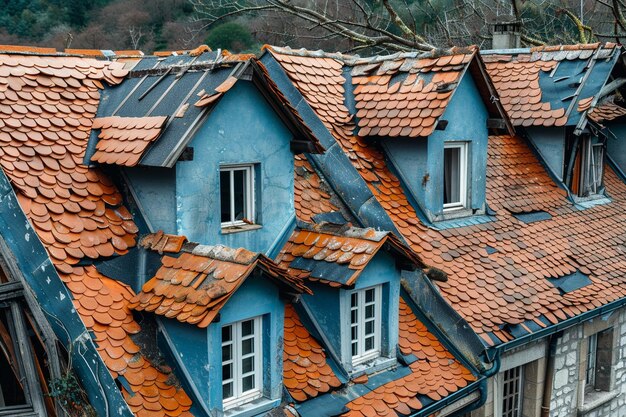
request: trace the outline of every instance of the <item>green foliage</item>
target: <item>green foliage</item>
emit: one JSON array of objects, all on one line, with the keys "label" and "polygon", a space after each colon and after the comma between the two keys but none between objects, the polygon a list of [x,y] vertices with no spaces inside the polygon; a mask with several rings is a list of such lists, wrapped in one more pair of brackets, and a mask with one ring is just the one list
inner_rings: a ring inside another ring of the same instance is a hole
[{"label": "green foliage", "polygon": [[69,372],[65,376],[52,380],[49,385],[50,389],[49,396],[57,400],[66,412],[71,416],[88,416],[95,415],[93,408],[86,402],[84,393],[76,378],[73,373]]},{"label": "green foliage", "polygon": [[206,44],[213,49],[222,48],[236,53],[253,49],[255,42],[252,35],[248,29],[242,25],[234,22],[228,22],[215,27],[209,34],[206,40]]},{"label": "green foliage", "polygon": [[16,35],[27,40],[34,41],[41,40],[53,27],[65,24],[73,28],[83,28],[88,22],[89,12],[93,9],[107,4],[112,0],[0,0],[0,25],[7,33]]}]

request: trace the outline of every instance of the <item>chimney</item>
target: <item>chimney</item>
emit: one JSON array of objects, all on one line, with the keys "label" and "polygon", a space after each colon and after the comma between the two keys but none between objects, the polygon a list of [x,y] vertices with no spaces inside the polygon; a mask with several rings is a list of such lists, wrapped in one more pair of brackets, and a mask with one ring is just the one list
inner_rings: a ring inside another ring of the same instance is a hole
[{"label": "chimney", "polygon": [[492,49],[513,49],[520,48],[521,44],[521,23],[516,20],[514,16],[499,16],[497,22],[493,24],[492,39]]}]

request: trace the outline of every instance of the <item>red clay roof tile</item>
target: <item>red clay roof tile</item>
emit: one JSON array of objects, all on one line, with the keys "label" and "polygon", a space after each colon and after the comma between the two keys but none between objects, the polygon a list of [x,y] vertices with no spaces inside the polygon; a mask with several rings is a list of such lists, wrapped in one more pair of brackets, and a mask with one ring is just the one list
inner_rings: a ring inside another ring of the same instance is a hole
[{"label": "red clay roof tile", "polygon": [[[146,311],[204,328],[210,324],[225,304],[251,273],[259,267],[271,277],[290,286],[300,293],[309,291],[298,278],[292,277],[263,255],[248,251],[242,248],[232,249],[222,246],[198,246],[193,247],[193,252],[182,251],[178,257],[164,256],[161,261],[162,265],[154,277],[144,284],[142,291],[133,298],[130,307],[138,311]],[[140,242],[144,247],[153,247],[156,241],[160,241],[163,237],[149,236]]]},{"label": "red clay roof tile", "polygon": [[389,382],[346,404],[350,410],[341,416],[363,417],[382,415],[407,415],[422,408],[422,404],[417,397],[424,396],[436,401],[464,387],[469,383],[475,381],[476,377],[456,359],[452,355],[424,325],[419,321],[405,301],[400,298],[399,346],[403,355],[414,355],[419,359],[410,365],[411,373],[405,377]]},{"label": "red clay roof tile", "polygon": [[[291,274],[296,276],[314,281],[319,281],[334,286],[349,286],[355,283],[361,273],[378,252],[386,244],[395,249],[417,267],[424,266],[419,257],[402,243],[391,233],[376,232],[372,229],[360,229],[352,228],[348,230],[339,232],[323,231],[324,224],[319,230],[295,230],[277,258],[277,262]],[[339,276],[329,276],[326,270],[323,278],[315,274],[315,264],[319,262],[333,263],[341,267],[346,267],[352,272],[346,277],[343,271]],[[313,264],[309,266],[298,268],[293,262],[299,259],[311,260]]]},{"label": "red clay roof tile", "polygon": [[167,119],[167,116],[143,117],[125,117],[114,116],[94,119],[92,129],[100,129],[96,146],[96,151],[91,159],[96,162],[126,166],[134,166],[138,163],[150,144],[158,138]]},{"label": "red clay roof tile", "polygon": [[[404,238],[426,263],[442,269],[448,274],[448,282],[437,282],[443,295],[483,339],[488,346],[512,340],[511,327],[531,321],[541,327],[563,320],[625,296],[626,289],[617,278],[622,264],[613,247],[623,243],[621,224],[625,222],[624,198],[626,187],[608,166],[605,170],[605,186],[615,202],[579,211],[570,204],[564,191],[556,185],[522,139],[509,136],[490,136],[487,178],[487,202],[496,212],[496,221],[478,225],[438,231],[424,226],[409,203],[398,179],[389,169],[383,152],[374,145],[352,134],[353,128],[341,93],[328,93],[327,85],[335,82],[342,87],[344,82],[339,65],[335,70],[329,63],[339,61],[327,57],[305,58],[295,55],[273,54],[314,110],[319,111],[315,104],[321,100],[334,103],[332,113],[317,113],[368,185],[372,193],[387,212]],[[505,96],[511,99],[532,99],[540,94],[536,79],[528,76],[554,67],[551,61],[536,61],[527,66],[523,62],[508,66],[509,56],[494,55],[491,65],[504,61],[498,69],[503,77],[519,77],[519,92]],[[546,278],[561,277],[577,270],[591,277],[592,284],[563,295]],[[294,71],[319,70],[307,64],[312,60],[324,68],[326,81],[315,84],[299,82]],[[512,214],[529,212],[543,210],[552,215],[552,219],[526,224],[516,219]],[[565,54],[563,59],[576,59],[591,49],[580,47]],[[540,111],[557,118],[565,115],[563,109],[554,111],[543,103]],[[291,255],[282,262],[291,262],[295,257]],[[503,93],[503,105],[512,106],[511,101],[505,102]],[[531,120],[521,118],[519,123]]]},{"label": "red clay roof tile", "polygon": [[283,382],[293,399],[300,402],[339,387],[341,384],[326,360],[326,355],[324,350],[303,325],[294,307],[289,303],[285,309],[283,365]]},{"label": "red clay roof tile", "polygon": [[134,294],[128,286],[117,281],[104,277],[92,266],[86,267],[73,267],[70,274],[59,274],[74,295],[74,305],[85,325],[92,332],[98,351],[114,380],[123,375],[132,390],[130,393],[123,384],[121,390],[132,411],[137,416],[173,417],[178,416],[191,417],[190,408],[193,402],[178,385],[173,374],[162,367],[157,368],[141,352],[141,348],[130,337],[140,331],[140,326],[134,319],[129,306],[130,301]]},{"label": "red clay roof tile", "polygon": [[294,176],[294,192],[295,196],[294,201],[297,218],[308,223],[313,223],[313,218],[315,215],[332,212],[339,211],[339,209],[331,200],[330,189],[322,181],[317,173],[304,155],[295,155],[294,160],[295,165]]}]

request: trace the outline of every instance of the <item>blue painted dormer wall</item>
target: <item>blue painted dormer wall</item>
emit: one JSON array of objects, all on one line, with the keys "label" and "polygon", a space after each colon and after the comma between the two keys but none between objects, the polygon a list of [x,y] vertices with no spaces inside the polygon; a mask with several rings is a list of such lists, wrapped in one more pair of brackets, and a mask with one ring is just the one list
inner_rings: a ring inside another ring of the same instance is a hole
[{"label": "blue painted dormer wall", "polygon": [[[290,149],[291,133],[261,94],[250,82],[240,81],[216,104],[188,145],[194,149],[193,160],[177,162],[174,168],[134,167],[125,170],[131,189],[154,231],[163,230],[167,233],[184,235],[191,241],[209,244],[222,244],[233,248],[242,247],[255,252],[268,253],[281,238],[291,231],[295,224],[294,195],[294,171],[293,154]],[[261,228],[224,234],[221,225],[220,186],[220,164],[254,164],[255,178],[255,222]]]},{"label": "blue painted dormer wall", "polygon": [[440,120],[446,120],[448,124],[445,130],[436,130],[428,138],[388,138],[381,141],[388,157],[422,209],[431,220],[442,220],[443,208],[443,165],[444,145],[445,141],[465,141],[469,142],[468,153],[468,205],[471,210],[479,212],[485,209],[486,165],[488,134],[487,124],[488,110],[483,102],[474,80],[468,71],[462,79]]},{"label": "blue painted dormer wall", "polygon": [[[303,303],[307,306],[312,318],[325,336],[335,355],[340,358],[343,366],[348,372],[352,371],[351,360],[349,324],[349,314],[350,302],[349,293],[352,289],[345,289],[335,288],[320,284],[309,284],[315,294],[303,296]],[[394,259],[391,254],[381,251],[372,259],[358,278],[354,289],[362,289],[382,284],[382,337],[381,342],[382,356],[395,358],[398,335],[398,325],[399,299],[401,272],[397,267]]]},{"label": "blue painted dormer wall", "polygon": [[626,123],[622,121],[623,122],[615,122],[608,124],[608,128],[612,134],[609,137],[607,141],[607,152],[608,154],[622,171],[626,173]]},{"label": "blue painted dormer wall", "polygon": [[[291,134],[260,93],[251,83],[240,81],[223,97],[194,136],[189,145],[194,148],[194,160],[177,162],[176,185],[177,233],[187,236],[191,241],[221,244],[231,247],[243,247],[252,251],[266,253],[295,216],[293,190],[294,174],[293,154],[290,149]],[[263,226],[259,229],[227,234],[222,234],[221,221],[219,169],[220,165],[250,163],[255,163],[256,205],[256,223]]]},{"label": "blue painted dormer wall", "polygon": [[564,127],[528,127],[526,131],[527,136],[537,150],[544,162],[558,179],[563,180],[563,175],[565,164],[565,145],[566,133]]},{"label": "blue painted dormer wall", "polygon": [[193,387],[193,392],[196,396],[195,401],[203,401],[203,408],[217,415],[221,415],[222,404],[221,328],[226,325],[256,317],[262,317],[262,335],[263,357],[262,365],[263,385],[263,397],[248,406],[252,408],[259,406],[264,410],[278,404],[282,394],[282,362],[285,301],[280,300],[278,288],[266,276],[256,275],[248,278],[220,311],[219,320],[211,324],[205,329],[171,319],[159,319],[170,343],[172,353],[182,365],[185,378]]}]

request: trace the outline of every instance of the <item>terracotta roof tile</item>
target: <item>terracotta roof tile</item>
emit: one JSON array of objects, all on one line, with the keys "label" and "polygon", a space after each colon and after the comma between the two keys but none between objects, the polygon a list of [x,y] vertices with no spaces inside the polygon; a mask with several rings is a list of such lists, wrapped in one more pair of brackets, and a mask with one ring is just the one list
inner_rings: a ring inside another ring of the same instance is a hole
[{"label": "terracotta roof tile", "polygon": [[389,382],[346,404],[350,410],[341,416],[360,417],[371,417],[379,415],[408,415],[422,408],[422,404],[418,397],[423,396],[436,401],[464,387],[469,383],[475,381],[476,377],[458,361],[451,354],[425,326],[418,320],[405,301],[400,298],[399,346],[403,355],[415,355],[418,360],[409,365],[411,373],[405,377]]},{"label": "terracotta roof tile", "polygon": [[[385,244],[389,244],[412,262],[415,266],[424,266],[417,255],[407,248],[392,233],[377,232],[372,229],[362,229],[352,228],[345,231],[337,233],[313,230],[296,230],[282,249],[276,261],[291,274],[296,276],[314,281],[319,281],[333,286],[350,285],[354,284],[363,270]],[[335,271],[331,276],[326,265],[333,264],[337,267]]]},{"label": "terracotta roof tile", "polygon": [[[574,208],[566,198],[565,192],[553,183],[543,167],[521,138],[507,136],[490,137],[487,179],[487,203],[497,212],[495,221],[484,224],[438,231],[424,227],[409,203],[397,177],[389,169],[383,152],[375,145],[352,134],[354,125],[349,122],[349,113],[343,102],[341,62],[336,59],[303,57],[296,55],[274,54],[296,86],[318,114],[368,185],[372,193],[387,212],[401,234],[426,263],[442,269],[448,274],[448,282],[437,282],[443,295],[483,339],[488,346],[514,339],[512,331],[529,323],[542,328],[625,296],[626,288],[619,279],[622,263],[615,248],[625,243],[623,225],[626,221],[624,208],[626,187],[608,166],[605,170],[604,182],[614,203],[601,205],[581,211]],[[540,98],[537,73],[552,70],[556,61],[542,61],[542,52],[518,58],[519,62],[510,65],[511,56],[496,55],[488,57],[491,66],[498,65],[494,82],[506,83],[505,78],[515,80],[515,92],[501,94],[504,107],[533,105],[527,100]],[[564,294],[547,279],[566,276],[577,271],[589,276],[592,284]],[[576,59],[589,56],[593,51],[586,46],[549,53],[546,59]],[[538,125],[556,124],[562,110],[551,110],[548,103],[543,103]],[[512,215],[545,210],[552,219],[525,224]],[[319,101],[334,103],[331,113],[316,105]],[[535,122],[531,114],[518,117],[518,124],[528,121]],[[294,72],[319,76],[303,81]],[[547,122],[543,119],[544,115],[554,120]],[[339,85],[329,88],[333,82]]]},{"label": "terracotta roof tile", "polygon": [[588,118],[592,120],[597,123],[600,123],[613,120],[626,115],[626,108],[623,107],[615,103],[611,100],[612,101],[606,101],[595,106],[588,114]]},{"label": "terracotta roof tile", "polygon": [[288,304],[285,309],[283,363],[283,383],[295,401],[301,402],[339,387],[341,384],[326,360],[326,355],[324,350],[303,325],[297,313],[292,305]]},{"label": "terracotta roof tile", "polygon": [[[527,127],[532,126],[563,126],[568,122],[567,106],[566,102],[561,106],[555,106],[554,101],[546,98],[539,81],[541,77],[547,77],[555,71],[561,61],[586,60],[590,59],[594,54],[598,53],[598,59],[608,58],[617,45],[609,43],[603,45],[596,44],[544,46],[533,48],[527,53],[512,55],[502,55],[498,54],[483,56],[490,76],[500,96],[501,102],[514,125]],[[589,106],[593,98],[578,98],[578,105],[572,113],[585,111]],[[572,93],[576,92],[576,88],[571,89]],[[559,82],[556,78],[550,82]]]},{"label": "terracotta roof tile", "polygon": [[184,236],[172,235],[163,233],[163,231],[159,231],[148,235],[141,239],[140,245],[151,250],[158,252],[159,254],[166,253],[176,253],[180,252],[184,244],[188,239]]},{"label": "terracotta roof tile", "polygon": [[444,112],[463,72],[476,53],[475,47],[461,53],[451,51],[441,56],[425,58],[391,57],[375,64],[367,63],[354,66],[352,80],[356,102],[359,136],[420,137],[429,136],[435,129],[437,120]]},{"label": "terracotta roof tile", "polygon": [[133,392],[128,391],[125,384],[121,384],[121,391],[133,413],[139,417],[175,417],[180,416],[191,417],[190,409],[192,402],[183,389],[177,386],[173,373],[161,367],[157,368],[142,354],[140,346],[133,341],[133,336],[141,330],[139,325],[134,319],[128,304],[134,295],[131,289],[126,285],[103,276],[92,266],[86,267],[73,267],[71,273],[60,275],[74,296],[74,305],[85,325],[93,334],[93,338],[99,353],[113,378],[124,377]]},{"label": "terracotta roof tile", "polygon": [[13,184],[22,207],[55,264],[59,266],[76,264],[81,258],[97,258],[126,253],[127,248],[134,245],[137,229],[128,210],[122,206],[122,198],[113,183],[97,169],[89,169],[82,161],[99,100],[103,80],[113,85],[119,83],[126,74],[123,64],[71,57],[0,54],[0,165]]},{"label": "terracotta roof tile", "polygon": [[126,74],[122,64],[72,57],[55,57],[8,55],[0,55],[0,165],[13,184],[21,206],[73,296],[75,306],[86,327],[93,332],[98,351],[114,379],[124,375],[133,392],[129,392],[122,385],[122,392],[132,411],[138,416],[190,416],[191,401],[184,391],[173,384],[174,376],[162,369],[158,369],[145,358],[131,336],[141,330],[127,306],[133,294],[127,286],[99,274],[93,266],[72,266],[80,261],[126,253],[128,247],[134,246],[137,229],[130,213],[122,204],[122,197],[113,184],[100,170],[86,167],[82,162],[98,104],[103,81],[118,84]]},{"label": "terracotta roof tile", "polygon": [[310,163],[304,155],[295,155],[294,160],[295,165],[294,192],[294,201],[297,218],[308,223],[314,223],[313,218],[315,215],[332,212],[339,211],[339,209],[331,200],[331,190],[321,179]]},{"label": "terracotta roof tile", "polygon": [[96,145],[96,151],[91,159],[96,162],[126,166],[135,166],[139,161],[150,144],[157,139],[167,119],[167,116],[143,117],[125,117],[114,116],[95,119],[91,129],[99,129],[99,139]]},{"label": "terracotta roof tile", "polygon": [[[132,301],[130,307],[138,311],[146,311],[204,328],[210,324],[225,304],[251,273],[258,268],[276,280],[285,283],[299,292],[309,292],[299,279],[292,277],[263,255],[248,251],[242,248],[232,249],[222,246],[205,246],[197,245],[192,252],[184,251],[177,257],[165,256],[161,259],[162,265],[154,277],[144,284],[142,290]],[[140,242],[148,247],[153,246],[153,240],[148,239]]]}]

